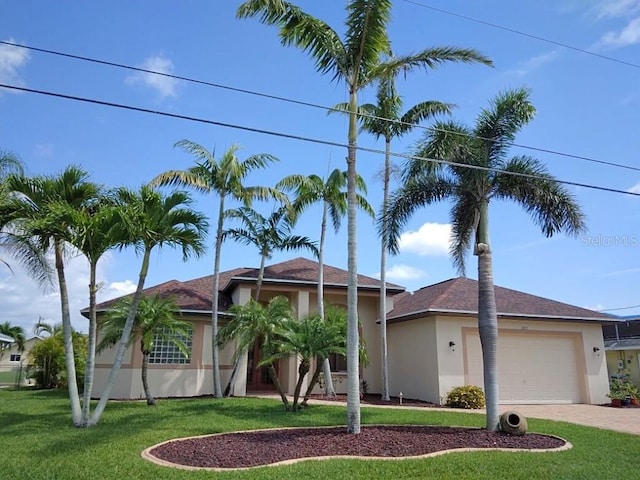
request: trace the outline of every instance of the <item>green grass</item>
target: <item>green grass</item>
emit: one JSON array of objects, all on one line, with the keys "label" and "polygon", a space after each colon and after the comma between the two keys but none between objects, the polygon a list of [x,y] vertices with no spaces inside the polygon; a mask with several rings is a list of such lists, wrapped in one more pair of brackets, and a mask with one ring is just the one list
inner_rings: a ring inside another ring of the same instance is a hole
[{"label": "green grass", "polygon": [[[4,479],[190,479],[356,479],[514,479],[637,479],[640,468],[640,437],[565,423],[529,419],[530,430],[562,436],[574,444],[574,448],[566,452],[548,453],[526,453],[486,452],[460,453],[418,460],[386,461],[338,460],[305,462],[290,466],[263,468],[244,472],[220,473],[176,470],[151,464],[140,457],[140,452],[149,446],[171,438],[228,431],[286,426],[338,425],[345,423],[345,407],[312,405],[300,414],[285,413],[276,401],[255,398],[161,400],[156,408],[147,407],[143,402],[111,402],[99,426],[89,429],[77,429],[71,426],[68,402],[63,392],[0,389],[0,476]],[[483,415],[455,412],[398,410],[362,408],[362,423],[425,424],[482,426],[484,419]]]}]

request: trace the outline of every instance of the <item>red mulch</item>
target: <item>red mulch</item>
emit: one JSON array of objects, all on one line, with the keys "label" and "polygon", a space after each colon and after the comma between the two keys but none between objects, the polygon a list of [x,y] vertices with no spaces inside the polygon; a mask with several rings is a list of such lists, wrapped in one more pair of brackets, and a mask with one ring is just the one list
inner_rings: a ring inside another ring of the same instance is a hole
[{"label": "red mulch", "polygon": [[529,433],[523,436],[515,436],[473,428],[432,426],[363,426],[359,435],[348,434],[344,427],[284,429],[225,434],[171,441],[150,450],[151,455],[159,459],[185,466],[221,468],[236,468],[261,466],[292,459],[326,456],[403,457],[424,455],[444,450],[467,448],[546,449],[563,447],[566,442],[556,437]]}]

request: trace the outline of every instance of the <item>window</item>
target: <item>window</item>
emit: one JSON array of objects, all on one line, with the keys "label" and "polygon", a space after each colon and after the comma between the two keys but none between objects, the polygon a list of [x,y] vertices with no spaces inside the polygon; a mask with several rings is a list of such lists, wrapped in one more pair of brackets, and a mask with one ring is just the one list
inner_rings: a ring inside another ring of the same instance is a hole
[{"label": "window", "polygon": [[347,369],[347,364],[346,357],[342,355],[336,354],[329,354],[329,361],[332,372],[345,372]]},{"label": "window", "polygon": [[[164,330],[156,334],[154,338],[154,344],[153,349],[149,356],[149,364],[190,364],[190,360],[192,344],[193,330],[190,328],[189,334],[185,335]],[[175,341],[181,341],[187,347],[188,355],[183,354]]]},{"label": "window", "polygon": [[13,362],[20,362],[21,358],[21,354],[11,354],[10,357],[10,361]]}]

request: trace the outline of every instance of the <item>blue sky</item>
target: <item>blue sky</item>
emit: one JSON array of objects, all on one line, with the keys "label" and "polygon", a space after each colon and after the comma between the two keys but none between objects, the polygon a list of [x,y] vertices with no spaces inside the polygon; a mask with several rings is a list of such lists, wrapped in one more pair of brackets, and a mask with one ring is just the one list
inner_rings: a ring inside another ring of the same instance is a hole
[{"label": "blue sky", "polygon": [[[518,144],[635,166],[640,145],[640,73],[639,69],[425,8],[425,4],[637,64],[640,57],[640,0],[557,0],[529,1],[397,0],[394,5],[390,34],[396,54],[408,53],[432,46],[451,45],[476,48],[494,60],[495,68],[450,64],[428,72],[413,72],[397,84],[407,107],[430,98],[457,104],[453,119],[469,124],[499,91],[524,86],[530,88],[538,116],[517,137]],[[101,1],[85,3],[14,0],[5,3],[0,21],[0,40],[120,63],[326,106],[347,100],[344,86],[316,73],[312,61],[298,49],[281,47],[275,29],[253,20],[236,20],[235,11],[240,2]],[[288,173],[325,174],[331,168],[345,168],[345,149],[32,94],[0,90],[0,147],[19,154],[32,174],[54,174],[71,164],[83,166],[95,181],[111,186],[139,186],[164,170],[191,167],[193,159],[172,145],[188,138],[220,153],[235,143],[242,145],[241,155],[270,152],[281,162],[250,178],[248,183],[271,185]],[[581,306],[602,309],[639,305],[640,258],[639,198],[568,186],[586,212],[589,231],[584,237],[545,239],[524,211],[510,203],[495,203],[490,207],[495,284]],[[347,120],[319,109],[44,54],[0,45],[0,83],[85,97],[345,144]],[[388,260],[388,279],[413,290],[457,275],[447,254],[449,205],[443,204],[419,211],[409,223],[400,254]],[[53,323],[60,319],[57,293],[43,293],[14,263],[15,274],[0,269],[0,321],[8,320],[30,329],[40,316]],[[640,173],[514,147],[511,153],[535,155],[560,179],[640,192]],[[130,291],[136,281],[140,262],[132,252],[113,251],[100,262],[101,301]],[[182,263],[178,253],[166,249],[153,257],[147,286],[173,279],[186,280],[212,273],[212,248],[205,258]],[[379,271],[379,246],[372,221],[359,218],[358,249],[359,273],[375,276]],[[68,267],[74,325],[84,330],[84,322],[77,312],[88,303],[88,271],[81,258],[75,258]],[[384,158],[375,153],[359,153],[358,170],[369,186],[368,200],[376,208],[380,205],[382,185],[377,176]],[[343,32],[344,2],[299,1],[298,5]],[[221,268],[257,267],[260,259],[254,248],[225,243]],[[326,263],[346,269],[346,219],[341,231],[328,239]],[[319,210],[310,210],[301,220],[295,232],[317,239]],[[424,131],[417,129],[392,145],[395,152],[406,153]],[[216,198],[197,197],[196,209],[209,213],[214,211]],[[360,146],[383,149],[383,145],[367,135],[360,135]],[[362,92],[361,102],[375,101],[374,90]],[[475,279],[475,259],[470,256],[467,275]],[[275,253],[272,262],[287,260],[295,254]],[[267,215],[272,205],[259,203],[256,207]],[[640,313],[640,309],[624,309],[619,314]]]}]

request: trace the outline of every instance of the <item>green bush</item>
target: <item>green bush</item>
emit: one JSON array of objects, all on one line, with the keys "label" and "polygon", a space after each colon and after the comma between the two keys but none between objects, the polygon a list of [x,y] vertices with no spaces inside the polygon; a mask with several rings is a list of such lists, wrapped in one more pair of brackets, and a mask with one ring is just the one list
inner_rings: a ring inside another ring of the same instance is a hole
[{"label": "green bush", "polygon": [[471,385],[454,387],[448,394],[446,400],[446,405],[453,408],[476,409],[483,408],[485,405],[485,398],[483,390],[480,387]]}]

